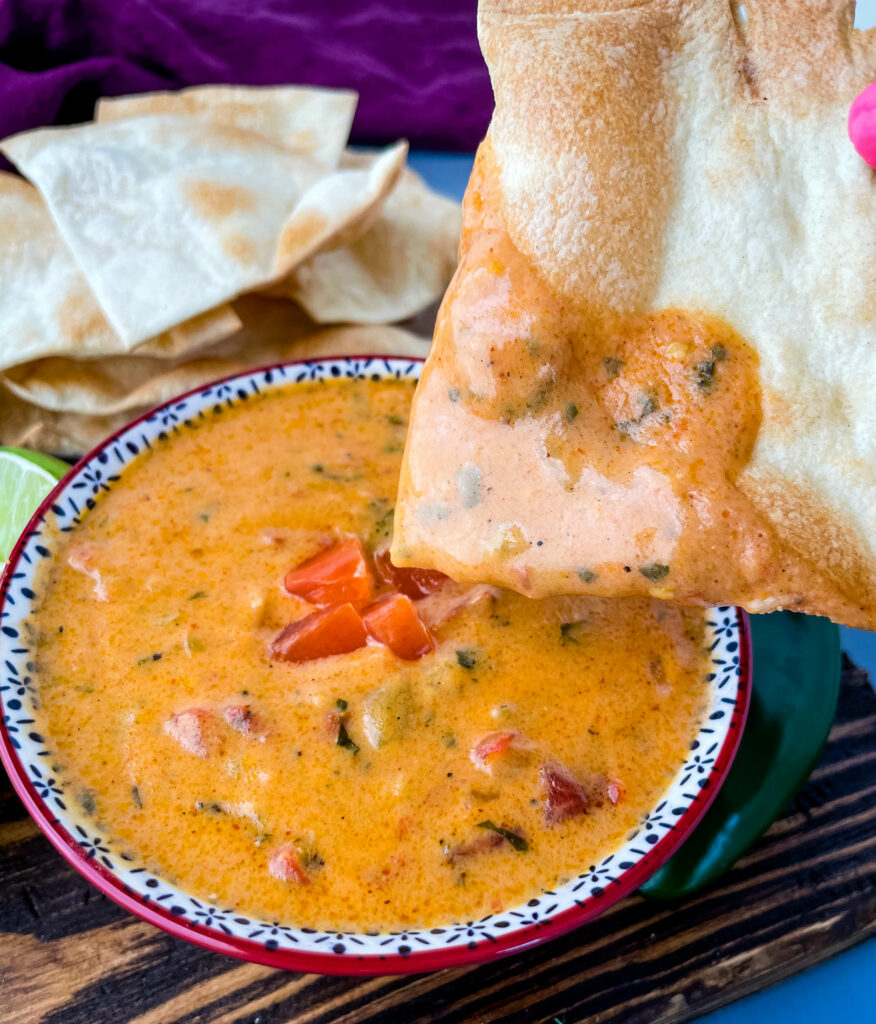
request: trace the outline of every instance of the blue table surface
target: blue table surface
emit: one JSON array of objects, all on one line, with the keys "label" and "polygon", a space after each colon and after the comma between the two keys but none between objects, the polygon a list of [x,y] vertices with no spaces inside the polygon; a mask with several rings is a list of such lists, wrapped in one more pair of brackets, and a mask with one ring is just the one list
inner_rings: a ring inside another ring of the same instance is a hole
[{"label": "blue table surface", "polygon": [[[862,1024],[876,1020],[876,1006],[873,999],[873,983],[876,979],[876,940],[871,940],[761,993],[747,997],[723,1009],[701,1018],[703,1024],[805,1024],[812,1022],[819,1024]],[[417,151],[410,154],[409,162],[433,188],[457,199],[461,198],[471,170],[473,158],[470,154],[457,154]],[[876,680],[876,634],[841,627],[843,648],[856,663],[867,669],[872,680]],[[857,23],[862,24],[862,10],[866,17],[865,25],[876,23],[876,0],[864,0],[859,4]]]}]

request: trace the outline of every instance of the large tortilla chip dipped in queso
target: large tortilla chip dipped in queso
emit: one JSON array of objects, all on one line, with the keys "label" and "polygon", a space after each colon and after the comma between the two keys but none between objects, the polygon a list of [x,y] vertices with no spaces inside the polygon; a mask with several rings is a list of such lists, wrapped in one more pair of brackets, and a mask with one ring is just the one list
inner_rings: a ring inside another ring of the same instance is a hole
[{"label": "large tortilla chip dipped in queso", "polygon": [[876,622],[876,178],[847,141],[846,117],[854,95],[876,76],[876,38],[852,29],[852,4],[822,0],[666,0],[632,3],[627,0],[481,0],[478,30],[495,91],[495,112],[466,193],[460,265],[441,308],[432,351],[417,393],[401,485],[393,560],[446,571],[456,579],[495,582],[533,596],[580,592],[610,595],[646,593],[686,603],[736,603],[756,611],[791,608],[874,629]]}]

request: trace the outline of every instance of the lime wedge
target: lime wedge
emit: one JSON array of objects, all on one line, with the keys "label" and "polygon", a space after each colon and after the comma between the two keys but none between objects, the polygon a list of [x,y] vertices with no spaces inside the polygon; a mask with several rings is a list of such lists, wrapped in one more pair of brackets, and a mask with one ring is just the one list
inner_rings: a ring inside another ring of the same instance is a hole
[{"label": "lime wedge", "polygon": [[66,463],[47,455],[22,449],[0,447],[0,565],[8,558],[19,536],[42,501],[70,467]]}]

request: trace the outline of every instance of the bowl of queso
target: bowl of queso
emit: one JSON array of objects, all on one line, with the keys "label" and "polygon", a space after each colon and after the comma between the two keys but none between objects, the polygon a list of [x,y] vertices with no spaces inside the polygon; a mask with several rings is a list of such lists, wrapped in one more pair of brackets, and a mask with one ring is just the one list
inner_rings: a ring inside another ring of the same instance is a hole
[{"label": "bowl of queso", "polygon": [[389,557],[394,503],[418,361],[362,358],[279,365],[227,379],[169,402],[112,437],[72,469],[34,516],[7,564],[0,591],[2,755],[18,794],[55,847],[100,890],[142,919],[213,950],[275,966],[329,973],[385,973],[424,970],[490,959],[551,938],[587,921],[639,886],[680,844],[713,799],[732,762],[748,706],[750,654],[746,618],[737,608],[680,608],[649,598],[564,597],[537,601],[489,586],[459,584],[437,572],[396,568]]}]

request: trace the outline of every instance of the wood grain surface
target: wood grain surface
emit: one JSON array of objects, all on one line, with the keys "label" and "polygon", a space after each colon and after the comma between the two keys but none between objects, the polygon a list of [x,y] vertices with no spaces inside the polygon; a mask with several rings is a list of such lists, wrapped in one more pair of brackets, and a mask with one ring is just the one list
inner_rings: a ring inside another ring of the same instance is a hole
[{"label": "wood grain surface", "polygon": [[821,763],[782,818],[716,889],[679,904],[652,903],[634,895],[579,931],[533,951],[484,966],[406,978],[344,979],[287,973],[222,957],[179,941],[125,913],[80,878],[49,845],[24,812],[4,775],[0,784],[0,1019],[6,1024],[323,1024],[453,1022],[624,1022],[630,1024],[685,1021],[795,973],[876,932],[876,698],[865,674],[846,660],[837,718]]}]

